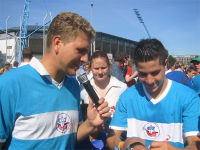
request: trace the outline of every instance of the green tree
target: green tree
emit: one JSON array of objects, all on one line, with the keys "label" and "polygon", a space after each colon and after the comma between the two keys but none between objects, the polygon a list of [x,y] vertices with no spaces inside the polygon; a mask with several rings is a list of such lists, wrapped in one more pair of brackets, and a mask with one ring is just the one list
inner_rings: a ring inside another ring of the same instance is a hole
[{"label": "green tree", "polygon": [[176,58],[175,58],[171,55],[169,55],[168,58],[168,67],[173,66],[175,64],[176,60]]}]

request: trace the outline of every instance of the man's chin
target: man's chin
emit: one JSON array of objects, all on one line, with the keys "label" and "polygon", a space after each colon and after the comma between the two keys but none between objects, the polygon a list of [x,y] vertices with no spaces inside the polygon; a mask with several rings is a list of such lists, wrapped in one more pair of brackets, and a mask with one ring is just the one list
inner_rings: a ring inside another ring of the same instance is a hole
[{"label": "man's chin", "polygon": [[70,76],[75,76],[76,74],[76,70],[69,70],[71,71],[67,71],[66,74]]},{"label": "man's chin", "polygon": [[155,93],[158,89],[154,87],[146,87],[146,90],[150,93]]}]

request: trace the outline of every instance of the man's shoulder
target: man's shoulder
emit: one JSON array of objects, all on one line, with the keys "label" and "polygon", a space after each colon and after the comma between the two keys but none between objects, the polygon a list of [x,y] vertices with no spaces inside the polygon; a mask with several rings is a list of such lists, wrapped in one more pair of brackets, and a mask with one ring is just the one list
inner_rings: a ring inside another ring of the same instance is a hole
[{"label": "man's shoulder", "polygon": [[175,93],[183,96],[184,98],[184,95],[192,95],[196,94],[195,91],[191,88],[183,84],[172,80],[171,93],[172,91],[175,95]]},{"label": "man's shoulder", "polygon": [[70,76],[66,75],[65,80],[64,78],[65,81],[63,82],[67,85],[71,84],[70,85],[70,86],[74,86],[75,85],[79,87],[79,84],[75,76]]},{"label": "man's shoulder", "polygon": [[197,80],[200,81],[200,74],[198,75],[197,75],[191,80],[195,80],[193,81]]},{"label": "man's shoulder", "polygon": [[25,66],[23,67],[12,69],[8,71],[0,76],[0,82],[2,83],[6,82],[9,83],[7,82],[11,80],[13,81],[15,80],[24,79],[25,76],[29,74],[30,74],[29,71],[31,69],[30,66]]}]

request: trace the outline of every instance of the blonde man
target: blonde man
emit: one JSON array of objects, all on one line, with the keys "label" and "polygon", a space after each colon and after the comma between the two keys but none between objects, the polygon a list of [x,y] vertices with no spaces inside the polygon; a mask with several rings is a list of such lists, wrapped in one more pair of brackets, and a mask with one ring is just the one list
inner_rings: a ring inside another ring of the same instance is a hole
[{"label": "blonde man", "polygon": [[87,120],[81,124],[80,103],[80,94],[78,82],[73,78],[69,77],[74,75],[79,66],[88,61],[88,56],[90,41],[95,37],[95,32],[91,25],[82,17],[77,14],[69,12],[65,12],[57,15],[53,20],[48,30],[47,39],[47,52],[41,61],[34,59],[27,65],[14,70],[0,77],[0,83],[1,81],[0,90],[0,142],[3,147],[4,144],[6,149],[21,149],[26,150],[30,149],[39,150],[43,149],[58,150],[74,149],[75,142],[83,139],[89,135],[95,128],[104,123],[105,120],[110,116],[108,104],[101,99],[99,101],[100,106],[96,109],[91,101],[88,107]]}]

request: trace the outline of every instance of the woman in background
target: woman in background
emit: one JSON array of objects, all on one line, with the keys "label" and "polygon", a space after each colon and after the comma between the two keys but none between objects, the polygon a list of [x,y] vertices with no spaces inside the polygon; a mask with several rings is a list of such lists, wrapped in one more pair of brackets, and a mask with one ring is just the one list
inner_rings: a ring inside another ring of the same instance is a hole
[{"label": "woman in background", "polygon": [[[90,62],[90,68],[93,75],[93,76],[90,80],[90,82],[93,87],[99,98],[102,97],[107,101],[110,108],[110,110],[112,114],[111,116],[113,116],[115,109],[115,107],[119,97],[123,91],[127,88],[127,85],[119,80],[113,76],[110,75],[110,64],[107,54],[102,51],[95,51],[92,56]],[[106,128],[108,127],[109,123],[108,121],[106,125],[105,125],[101,128],[96,129],[96,130],[95,134],[89,136],[91,144],[92,142],[93,148],[100,149],[106,149],[105,141],[106,135]],[[83,98],[84,103],[88,104],[89,103],[89,99],[88,95],[80,98]],[[81,93],[82,93],[84,89],[82,89]]]}]

